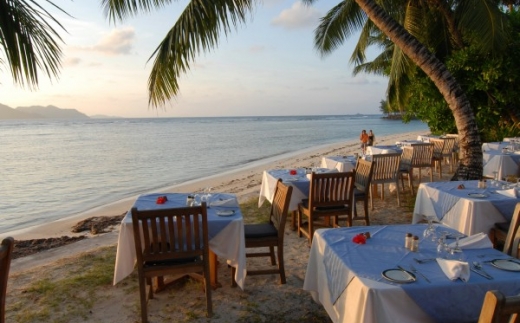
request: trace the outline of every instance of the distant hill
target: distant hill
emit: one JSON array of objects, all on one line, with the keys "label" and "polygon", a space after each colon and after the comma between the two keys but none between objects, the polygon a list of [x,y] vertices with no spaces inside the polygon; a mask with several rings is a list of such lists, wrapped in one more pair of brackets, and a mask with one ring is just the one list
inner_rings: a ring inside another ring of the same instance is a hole
[{"label": "distant hill", "polygon": [[13,119],[89,119],[88,116],[74,109],[62,109],[55,106],[50,105],[46,107],[41,106],[18,107],[14,109],[10,107],[2,104],[0,104],[0,120]]}]

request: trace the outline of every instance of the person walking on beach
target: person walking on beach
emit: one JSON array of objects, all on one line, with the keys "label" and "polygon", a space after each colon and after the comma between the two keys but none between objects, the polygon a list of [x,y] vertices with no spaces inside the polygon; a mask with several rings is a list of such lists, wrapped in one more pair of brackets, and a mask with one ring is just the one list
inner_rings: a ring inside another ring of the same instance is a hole
[{"label": "person walking on beach", "polygon": [[369,130],[368,137],[368,144],[366,145],[370,146],[374,146],[373,145],[375,141],[375,136],[373,132],[371,131],[373,130]]},{"label": "person walking on beach", "polygon": [[363,155],[367,154],[366,153],[366,149],[368,142],[369,139],[368,134],[367,134],[365,129],[363,129],[360,136],[361,146]]}]

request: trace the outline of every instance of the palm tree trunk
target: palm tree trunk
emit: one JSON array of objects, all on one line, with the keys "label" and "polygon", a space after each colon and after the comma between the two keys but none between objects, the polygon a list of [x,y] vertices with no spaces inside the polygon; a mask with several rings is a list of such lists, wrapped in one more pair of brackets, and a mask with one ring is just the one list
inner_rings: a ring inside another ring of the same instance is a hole
[{"label": "palm tree trunk", "polygon": [[397,46],[419,67],[428,75],[442,94],[453,114],[459,134],[461,155],[460,165],[454,177],[458,179],[480,179],[482,176],[482,164],[483,158],[479,133],[474,114],[466,96],[459,84],[447,69],[445,65],[441,62],[422,45],[416,38],[411,35],[372,0],[355,0],[356,2],[374,24],[391,39],[393,43]]}]

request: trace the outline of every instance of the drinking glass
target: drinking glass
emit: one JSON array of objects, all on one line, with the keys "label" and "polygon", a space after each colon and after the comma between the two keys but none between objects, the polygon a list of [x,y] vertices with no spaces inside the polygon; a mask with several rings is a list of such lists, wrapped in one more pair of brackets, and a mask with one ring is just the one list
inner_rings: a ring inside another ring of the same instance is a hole
[{"label": "drinking glass", "polygon": [[201,204],[201,195],[199,194],[195,194],[194,197],[193,205],[196,206],[200,206]]},{"label": "drinking glass", "polygon": [[460,234],[455,234],[455,237],[456,239],[454,248],[452,248],[452,253],[462,253],[462,250],[459,245],[459,239],[463,236]]},{"label": "drinking glass", "polygon": [[451,253],[451,249],[447,243],[446,238],[448,234],[448,232],[445,231],[441,232],[440,237],[437,241],[437,257],[442,259],[446,259],[450,258],[449,256]]},{"label": "drinking glass", "polygon": [[433,217],[431,216],[425,216],[428,222],[428,226],[427,227],[423,232],[423,237],[432,241],[436,241],[436,236],[435,231],[436,229],[433,224]]}]

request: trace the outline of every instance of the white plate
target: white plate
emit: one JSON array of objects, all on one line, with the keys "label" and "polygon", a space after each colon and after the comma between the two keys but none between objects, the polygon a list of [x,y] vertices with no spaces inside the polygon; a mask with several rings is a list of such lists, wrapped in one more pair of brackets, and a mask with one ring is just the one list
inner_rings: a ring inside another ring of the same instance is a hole
[{"label": "white plate", "polygon": [[485,194],[479,193],[469,193],[468,196],[474,198],[484,198],[489,197]]},{"label": "white plate", "polygon": [[489,262],[495,267],[503,270],[510,271],[516,271],[516,272],[520,271],[520,263],[514,260],[510,259],[496,259]]},{"label": "white plate", "polygon": [[293,177],[291,178],[287,178],[283,179],[283,182],[290,182],[297,181],[300,179],[297,177]]},{"label": "white plate", "polygon": [[235,214],[235,210],[218,210],[216,213],[217,215],[225,217],[234,215]]},{"label": "white plate", "polygon": [[389,269],[382,272],[382,276],[386,279],[393,282],[400,283],[408,283],[415,282],[416,278],[414,274],[410,272],[398,269]]}]

